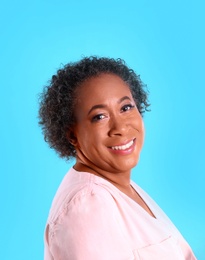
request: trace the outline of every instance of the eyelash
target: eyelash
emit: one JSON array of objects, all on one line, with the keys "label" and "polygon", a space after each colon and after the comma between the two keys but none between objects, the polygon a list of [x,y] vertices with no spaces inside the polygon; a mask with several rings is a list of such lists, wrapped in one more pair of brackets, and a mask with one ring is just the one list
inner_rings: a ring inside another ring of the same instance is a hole
[{"label": "eyelash", "polygon": [[105,117],[105,115],[101,114],[99,114],[97,115],[92,118],[92,122],[96,122],[101,120],[104,118],[100,118],[101,116]]},{"label": "eyelash", "polygon": [[[121,109],[122,112],[125,112],[134,108],[135,106],[131,104],[128,104],[124,105]],[[130,109],[125,109],[128,108]]]},{"label": "eyelash", "polygon": [[[92,119],[92,122],[97,122],[105,118],[106,116],[103,114],[99,114],[95,115]],[[125,112],[130,110],[134,108],[135,106],[131,104],[127,104],[125,105],[121,108],[121,112]],[[127,109],[128,108],[130,109]]]}]

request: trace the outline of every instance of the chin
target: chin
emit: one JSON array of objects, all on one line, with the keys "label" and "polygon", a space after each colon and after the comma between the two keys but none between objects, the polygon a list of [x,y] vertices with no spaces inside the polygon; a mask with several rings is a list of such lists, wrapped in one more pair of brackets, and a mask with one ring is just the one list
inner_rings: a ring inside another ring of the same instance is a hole
[{"label": "chin", "polygon": [[138,160],[133,160],[135,161],[131,160],[129,161],[128,161],[124,164],[118,164],[118,166],[119,170],[124,171],[130,171],[138,164]]},{"label": "chin", "polygon": [[131,170],[133,168],[138,164],[139,160],[139,156],[138,158],[134,160],[129,162],[129,166]]}]

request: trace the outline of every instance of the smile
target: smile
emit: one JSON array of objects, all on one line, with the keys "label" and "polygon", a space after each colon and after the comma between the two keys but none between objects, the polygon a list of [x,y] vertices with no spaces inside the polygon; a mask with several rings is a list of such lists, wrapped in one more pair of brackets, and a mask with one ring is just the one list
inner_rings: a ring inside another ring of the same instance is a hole
[{"label": "smile", "polygon": [[130,142],[124,145],[118,146],[112,146],[111,149],[114,150],[124,150],[128,149],[133,145],[134,141],[135,140],[131,140]]}]

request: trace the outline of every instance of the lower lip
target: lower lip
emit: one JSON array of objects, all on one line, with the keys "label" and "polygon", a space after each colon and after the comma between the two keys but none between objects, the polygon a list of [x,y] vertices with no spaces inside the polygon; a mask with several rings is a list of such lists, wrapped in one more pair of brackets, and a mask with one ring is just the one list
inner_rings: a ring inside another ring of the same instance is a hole
[{"label": "lower lip", "polygon": [[116,150],[109,148],[110,152],[111,152],[118,155],[127,155],[131,154],[134,150],[136,145],[135,140],[136,142],[136,138],[133,142],[132,146],[131,146],[128,148],[124,150]]}]

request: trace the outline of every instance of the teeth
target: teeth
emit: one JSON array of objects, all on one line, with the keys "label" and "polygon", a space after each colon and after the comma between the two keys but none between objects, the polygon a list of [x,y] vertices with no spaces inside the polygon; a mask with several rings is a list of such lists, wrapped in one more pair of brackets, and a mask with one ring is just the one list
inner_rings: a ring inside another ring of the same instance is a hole
[{"label": "teeth", "polygon": [[125,145],[119,146],[115,146],[111,147],[111,149],[116,150],[123,150],[127,149],[132,146],[133,142],[133,140],[131,141]]}]

